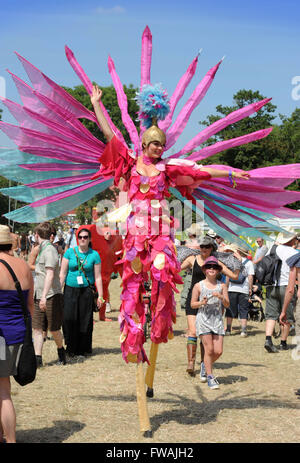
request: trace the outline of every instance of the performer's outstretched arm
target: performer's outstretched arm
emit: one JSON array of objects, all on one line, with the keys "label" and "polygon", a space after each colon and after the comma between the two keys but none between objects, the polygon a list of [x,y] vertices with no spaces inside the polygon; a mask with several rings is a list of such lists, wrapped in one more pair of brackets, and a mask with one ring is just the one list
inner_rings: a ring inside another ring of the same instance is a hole
[{"label": "performer's outstretched arm", "polygon": [[90,99],[94,109],[96,117],[105,137],[108,142],[113,138],[114,134],[114,133],[109,125],[107,120],[105,116],[99,103],[101,99],[102,95],[102,91],[98,86],[94,85],[93,87],[93,91]]},{"label": "performer's outstretched arm", "polygon": [[[201,170],[207,172],[212,176],[210,177],[228,177],[229,174],[228,171],[211,168],[204,166],[203,166]],[[241,178],[246,179],[250,178],[250,174],[248,172],[244,171],[232,171],[232,177],[237,178]]]}]

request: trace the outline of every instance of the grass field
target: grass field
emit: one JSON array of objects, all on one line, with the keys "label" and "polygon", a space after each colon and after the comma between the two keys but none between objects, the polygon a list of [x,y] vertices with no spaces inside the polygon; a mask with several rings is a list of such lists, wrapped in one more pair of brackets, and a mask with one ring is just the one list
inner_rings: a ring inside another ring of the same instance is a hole
[{"label": "grass field", "polygon": [[[126,365],[122,359],[119,342],[118,311],[110,313],[113,322],[98,322],[94,323],[93,346],[93,355],[85,359],[76,359],[64,366],[56,364],[57,356],[54,341],[46,341],[43,352],[44,367],[38,370],[35,382],[23,388],[12,379],[12,393],[17,415],[17,442],[24,443],[172,443],[231,443],[300,442],[300,401],[294,394],[294,390],[300,387],[300,360],[292,358],[292,349],[275,354],[268,354],[264,349],[264,322],[249,322],[249,337],[241,338],[236,320],[232,335],[224,339],[224,353],[215,366],[215,372],[220,384],[220,390],[209,390],[207,384],[201,384],[198,375],[192,379],[186,373],[186,339],[184,335],[186,327],[185,315],[178,303],[178,315],[173,340],[159,347],[157,366],[154,385],[155,398],[147,399],[153,438],[144,438],[140,431],[136,399],[136,364]],[[118,309],[120,301],[120,279],[112,281],[110,288],[113,308]],[[150,341],[146,342],[146,352],[150,350]],[[294,339],[290,336],[288,342],[293,345]],[[197,374],[199,371],[199,355],[197,361]]]}]

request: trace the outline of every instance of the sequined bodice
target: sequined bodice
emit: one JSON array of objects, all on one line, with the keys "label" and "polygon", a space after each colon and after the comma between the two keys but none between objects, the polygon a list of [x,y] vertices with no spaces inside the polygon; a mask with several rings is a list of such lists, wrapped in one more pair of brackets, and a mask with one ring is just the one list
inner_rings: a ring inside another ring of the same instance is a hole
[{"label": "sequined bodice", "polygon": [[164,170],[160,171],[159,175],[151,176],[144,176],[137,172],[135,165],[132,170],[132,174],[129,185],[129,200],[133,210],[128,218],[128,231],[132,234],[152,235],[169,234],[169,227],[170,223],[168,203],[165,198],[169,196],[168,189],[168,184]]},{"label": "sequined bodice", "polygon": [[131,174],[129,189],[129,201],[136,200],[145,200],[148,202],[152,200],[152,199],[161,200],[168,194],[168,187],[166,184],[166,177],[164,169],[160,170],[160,174],[153,176],[147,176],[141,175],[137,170],[135,165],[132,169]]}]

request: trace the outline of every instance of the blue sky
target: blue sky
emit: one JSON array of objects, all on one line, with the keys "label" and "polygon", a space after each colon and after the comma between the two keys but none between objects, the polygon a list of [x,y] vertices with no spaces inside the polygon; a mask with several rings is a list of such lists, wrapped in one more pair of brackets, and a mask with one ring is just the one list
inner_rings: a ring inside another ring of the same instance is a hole
[{"label": "blue sky", "polygon": [[[141,36],[146,24],[150,27],[153,37],[152,71],[151,76],[152,83],[161,82],[171,96],[179,79],[199,49],[203,49],[196,74],[187,93],[188,96],[207,71],[225,55],[226,56],[208,93],[193,115],[178,143],[179,148],[199,131],[198,121],[215,112],[217,104],[230,105],[234,93],[243,88],[261,91],[264,96],[272,97],[278,113],[290,115],[300,102],[292,98],[292,78],[300,75],[300,30],[299,26],[300,8],[299,1],[281,1],[253,0],[246,6],[235,0],[209,2],[189,0],[178,2],[166,0],[139,1],[135,0],[96,0],[26,1],[0,1],[1,22],[0,77],[5,80],[7,98],[19,102],[18,95],[10,78],[6,72],[7,68],[24,80],[29,81],[13,51],[17,51],[59,84],[73,87],[80,83],[65,57],[64,44],[68,45],[90,78],[104,86],[112,84],[107,68],[108,54],[114,59],[117,71],[123,83],[139,86],[140,68]],[[0,146],[12,146],[12,142],[0,132]],[[6,110],[2,113],[2,121],[15,122]]]}]

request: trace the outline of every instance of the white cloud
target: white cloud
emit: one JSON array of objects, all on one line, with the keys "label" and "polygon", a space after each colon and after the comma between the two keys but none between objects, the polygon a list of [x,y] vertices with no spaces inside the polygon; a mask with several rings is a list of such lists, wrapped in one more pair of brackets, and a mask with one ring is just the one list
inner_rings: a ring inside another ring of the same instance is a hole
[{"label": "white cloud", "polygon": [[125,12],[125,8],[119,5],[116,5],[116,6],[108,8],[104,7],[100,7],[96,8],[96,12],[99,14],[121,14]]}]

